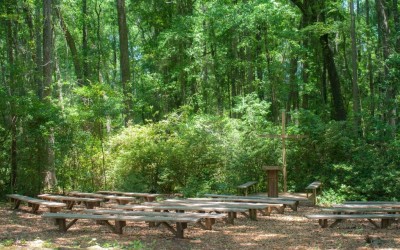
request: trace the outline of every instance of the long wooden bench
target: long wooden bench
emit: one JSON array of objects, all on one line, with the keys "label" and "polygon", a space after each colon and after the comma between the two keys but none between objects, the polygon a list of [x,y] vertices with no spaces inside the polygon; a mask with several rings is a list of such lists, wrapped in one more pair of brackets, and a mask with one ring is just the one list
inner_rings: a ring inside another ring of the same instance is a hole
[{"label": "long wooden bench", "polygon": [[311,193],[310,199],[311,197],[314,206],[317,202],[317,193],[318,189],[322,189],[322,183],[319,181],[314,181],[305,188],[306,190],[306,194],[308,199],[309,197],[309,193]]},{"label": "long wooden bench", "polygon": [[131,192],[113,191],[97,191],[98,194],[112,195],[123,196],[134,197],[143,198],[145,201],[150,202],[154,201],[156,198],[160,196],[160,194],[145,193]]},{"label": "long wooden bench", "polygon": [[100,206],[100,203],[104,200],[97,198],[87,198],[79,197],[63,196],[59,195],[41,194],[42,195],[38,195],[38,197],[44,200],[55,201],[59,201],[63,203],[67,204],[67,210],[71,210],[75,204],[80,202],[84,204],[87,209],[91,209],[95,207],[96,206]]},{"label": "long wooden bench", "polygon": [[119,204],[122,205],[132,202],[136,203],[137,199],[133,197],[124,196],[110,195],[99,194],[91,193],[72,192],[71,192],[70,191],[69,195],[77,197],[96,198],[102,199],[104,201],[114,200],[115,201]]},{"label": "long wooden bench", "polygon": [[[385,228],[389,226],[391,221],[391,220],[400,218],[400,214],[313,214],[309,215],[305,215],[306,218],[311,219],[318,219],[319,223],[319,224],[322,228],[333,227],[339,223],[345,220],[350,219],[360,220],[361,219],[366,219],[377,228]],[[380,226],[372,219],[379,219],[381,220],[381,224]],[[328,225],[328,219],[332,219],[335,221],[330,225]]]},{"label": "long wooden bench", "polygon": [[238,186],[237,185],[238,193],[239,194],[244,193],[245,196],[247,196],[250,190],[251,193],[251,191],[255,191],[255,187],[257,183],[256,181],[249,181],[251,182],[247,182]]},{"label": "long wooden bench", "polygon": [[297,211],[298,205],[299,205],[299,201],[300,200],[275,197],[250,196],[239,196],[231,195],[211,194],[206,194],[203,196],[210,198],[216,198],[221,200],[219,201],[227,201],[248,202],[255,202],[264,203],[279,204],[283,204],[285,208],[286,206],[290,207],[293,211]]},{"label": "long wooden bench", "polygon": [[[65,232],[80,219],[100,221],[109,227],[114,233],[121,234],[123,233],[123,227],[125,227],[127,221],[144,222],[153,222],[162,224],[178,238],[184,238],[184,229],[186,229],[188,223],[198,223],[201,218],[189,217],[191,216],[183,217],[177,217],[155,216],[136,216],[114,215],[104,215],[84,214],[62,213],[46,213],[41,216],[45,218],[55,219],[58,226],[60,232]],[[72,220],[67,225],[67,219]],[[113,225],[108,221],[114,221],[114,225]],[[171,225],[172,223],[176,224],[175,228]]]},{"label": "long wooden bench", "polygon": [[208,230],[212,230],[212,227],[215,223],[216,219],[221,219],[226,220],[228,215],[224,214],[199,213],[175,213],[165,212],[143,211],[128,211],[124,210],[106,209],[87,209],[82,211],[85,213],[94,214],[124,215],[131,216],[154,216],[177,217],[181,218],[184,217],[193,217],[203,219],[205,220],[205,225],[200,221],[195,223],[203,229]]},{"label": "long wooden bench", "polygon": [[63,208],[67,206],[65,203],[56,202],[48,201],[43,200],[30,197],[17,194],[8,194],[7,197],[11,199],[9,200],[14,203],[13,209],[18,209],[21,203],[22,202],[26,202],[31,208],[33,213],[37,213],[39,209],[40,206],[45,207],[49,209],[49,211],[54,213],[58,212]]},{"label": "long wooden bench", "polygon": [[360,203],[352,203],[336,204],[332,205],[332,207],[351,208],[400,208],[400,203],[396,203],[392,202],[394,203],[364,203],[366,204]]},{"label": "long wooden bench", "polygon": [[186,199],[168,199],[163,201],[162,204],[172,203],[173,204],[178,204],[180,203],[185,204],[185,203],[201,205],[220,205],[222,204],[235,206],[239,207],[245,205],[245,206],[258,205],[265,207],[265,209],[259,209],[260,212],[265,216],[270,216],[272,210],[276,210],[279,213],[283,214],[284,212],[284,205],[282,204],[270,203],[259,202],[259,200],[246,200],[232,201],[228,199],[226,200],[222,199],[202,198],[190,198]]},{"label": "long wooden bench", "polygon": [[248,209],[248,215],[244,212],[240,213],[252,220],[257,220],[257,210],[262,211],[260,212],[264,215],[270,215],[269,205],[262,203],[253,203],[231,202],[197,202],[197,203],[181,201],[163,201],[165,202],[157,203],[153,203],[147,202],[142,204],[144,205],[157,206],[161,205],[162,206],[186,206],[193,207],[191,206],[212,207],[237,208]]},{"label": "long wooden bench", "polygon": [[234,220],[237,216],[237,213],[244,213],[248,211],[248,209],[241,208],[227,207],[221,207],[213,206],[215,207],[205,206],[195,206],[197,205],[190,206],[174,205],[176,206],[169,205],[171,206],[159,205],[119,205],[114,207],[116,209],[130,210],[137,211],[149,210],[154,211],[176,211],[177,213],[192,212],[208,212],[225,213],[228,215],[227,219],[227,223],[234,224]]}]

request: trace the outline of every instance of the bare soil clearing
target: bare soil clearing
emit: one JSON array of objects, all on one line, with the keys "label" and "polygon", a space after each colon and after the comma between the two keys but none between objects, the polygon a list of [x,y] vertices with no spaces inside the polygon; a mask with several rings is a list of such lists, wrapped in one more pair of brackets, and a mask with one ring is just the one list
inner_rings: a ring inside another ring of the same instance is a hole
[{"label": "bare soil clearing", "polygon": [[[376,229],[369,222],[351,221],[340,223],[337,227],[323,229],[318,225],[318,221],[305,219],[304,215],[318,212],[320,208],[300,206],[296,213],[287,209],[283,215],[274,213],[269,216],[258,216],[258,221],[252,221],[239,214],[234,225],[228,225],[219,220],[214,226],[212,231],[205,231],[191,224],[185,231],[185,239],[177,239],[165,228],[149,228],[146,223],[129,223],[124,229],[123,235],[113,234],[108,227],[99,225],[92,221],[79,221],[64,234],[59,232],[52,221],[42,219],[40,215],[34,214],[24,211],[30,208],[21,205],[21,210],[12,210],[10,203],[0,203],[0,249],[73,249],[77,248],[98,249],[245,249],[400,249],[400,223],[395,223],[386,229]],[[73,212],[78,212],[84,208],[78,206]]]}]

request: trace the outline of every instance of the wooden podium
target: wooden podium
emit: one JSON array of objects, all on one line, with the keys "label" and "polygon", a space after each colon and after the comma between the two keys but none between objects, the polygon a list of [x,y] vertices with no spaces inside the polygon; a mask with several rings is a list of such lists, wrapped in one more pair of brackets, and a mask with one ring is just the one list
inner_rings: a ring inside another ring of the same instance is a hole
[{"label": "wooden podium", "polygon": [[278,187],[278,179],[279,181],[278,175],[279,171],[283,170],[278,166],[265,166],[262,168],[266,171],[267,175],[267,179],[268,195],[270,197],[278,197],[279,190]]}]

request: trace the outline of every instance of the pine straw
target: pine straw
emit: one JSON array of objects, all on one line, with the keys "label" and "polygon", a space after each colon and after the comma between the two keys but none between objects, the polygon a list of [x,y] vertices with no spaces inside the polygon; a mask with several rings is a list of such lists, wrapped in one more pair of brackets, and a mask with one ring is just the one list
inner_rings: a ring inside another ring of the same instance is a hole
[{"label": "pine straw", "polygon": [[[94,221],[79,221],[64,234],[59,232],[52,221],[42,219],[40,215],[31,214],[28,207],[22,205],[20,210],[10,210],[10,204],[0,204],[0,248],[11,245],[10,249],[22,249],[31,248],[39,242],[39,248],[62,249],[98,247],[119,249],[123,248],[130,249],[141,246],[147,249],[378,249],[400,249],[400,239],[399,224],[395,223],[386,229],[377,229],[367,221],[348,221],[341,223],[334,228],[320,229],[317,220],[307,220],[303,215],[318,212],[319,208],[309,207],[299,207],[299,211],[294,212],[287,209],[283,215],[274,213],[270,216],[259,216],[257,221],[252,221],[239,214],[234,225],[228,225],[219,220],[214,226],[212,231],[203,230],[193,225],[189,225],[185,232],[185,239],[175,239],[172,233],[165,228],[149,228],[146,223],[129,223],[124,229],[123,235],[113,234],[108,227],[96,225]],[[77,212],[83,208],[76,207],[73,212]]]}]

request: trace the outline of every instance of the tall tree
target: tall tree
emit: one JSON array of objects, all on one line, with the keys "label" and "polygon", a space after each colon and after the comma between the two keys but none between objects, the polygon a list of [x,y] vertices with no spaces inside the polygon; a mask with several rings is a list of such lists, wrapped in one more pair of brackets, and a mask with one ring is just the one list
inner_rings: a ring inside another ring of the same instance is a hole
[{"label": "tall tree", "polygon": [[358,80],[358,57],[357,52],[356,25],[356,17],[354,9],[354,1],[350,0],[349,4],[350,6],[351,23],[350,28],[351,44],[352,66],[352,86],[353,102],[354,122],[355,130],[358,134],[361,124],[361,116],[360,118],[361,113],[359,93]]},{"label": "tall tree", "polygon": [[[49,106],[52,90],[52,77],[54,64],[53,57],[53,31],[51,19],[52,19],[52,9],[53,7],[52,0],[43,0],[43,17],[44,21],[43,26],[43,92],[40,96],[42,96],[42,102]],[[50,189],[54,188],[57,182],[56,178],[54,162],[55,159],[53,147],[54,145],[54,133],[50,127],[48,135],[44,135],[45,147],[42,151],[45,154],[42,159],[44,164],[44,175],[45,187]]]},{"label": "tall tree", "polygon": [[121,79],[123,91],[124,99],[124,116],[125,114],[124,121],[126,127],[128,123],[128,121],[132,120],[132,115],[131,94],[130,69],[128,39],[128,32],[126,16],[125,7],[125,0],[117,0],[118,25],[119,29],[120,53],[120,61]]},{"label": "tall tree", "polygon": [[[335,63],[334,58],[334,54],[330,46],[329,41],[329,33],[325,33],[319,36],[319,40],[322,47],[322,56],[327,69],[328,77],[331,87],[331,91],[333,102],[333,107],[332,118],[336,120],[345,120],[347,115],[346,109],[345,109],[343,101],[343,97],[341,91],[341,84],[337,69]],[[303,28],[318,22],[325,22],[325,1],[311,0],[291,0],[300,10],[302,14],[303,24]]]}]

